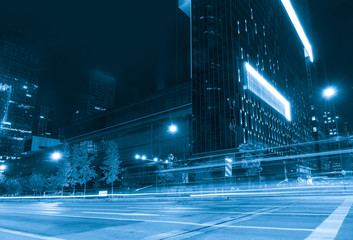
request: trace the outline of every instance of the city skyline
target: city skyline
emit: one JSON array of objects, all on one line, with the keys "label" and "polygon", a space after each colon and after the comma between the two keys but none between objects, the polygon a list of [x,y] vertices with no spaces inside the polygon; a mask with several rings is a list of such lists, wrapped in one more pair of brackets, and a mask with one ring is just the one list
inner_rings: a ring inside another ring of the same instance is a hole
[{"label": "city skyline", "polygon": [[[66,19],[58,22],[59,17],[56,11],[51,10],[50,5],[43,3],[40,7],[21,5],[20,10],[15,10],[15,6],[10,3],[3,7],[2,22],[0,26],[0,32],[16,29],[21,31],[38,49],[46,63],[43,67],[40,81],[39,98],[53,106],[57,106],[57,120],[60,126],[67,125],[74,110],[71,105],[75,93],[81,91],[81,87],[88,79],[88,72],[93,69],[98,69],[114,76],[117,80],[117,97],[116,102],[117,106],[125,105],[139,97],[143,98],[154,93],[156,89],[185,80],[189,73],[187,60],[188,52],[188,38],[185,30],[188,26],[187,17],[180,11],[175,10],[176,1],[167,2],[163,1],[148,4],[137,0],[133,2],[116,4],[109,2],[96,9],[94,4],[84,3],[84,11],[79,20],[74,16],[78,9],[78,5],[73,5],[72,9],[65,9],[65,4],[56,6],[65,13]],[[335,98],[337,114],[342,116],[342,122],[348,122],[352,130],[352,116],[345,106],[351,99],[353,74],[349,67],[349,53],[339,49],[346,47],[349,52],[348,44],[353,37],[347,30],[352,23],[352,18],[347,11],[352,4],[348,1],[339,0],[333,3],[329,1],[309,1],[311,20],[313,27],[304,26],[313,48],[315,59],[315,66],[319,70],[322,88],[328,85],[337,85],[339,97]],[[146,7],[148,11],[131,11],[136,3]],[[92,13],[106,15],[101,18],[90,17]],[[320,97],[321,89],[315,89],[316,97]],[[133,20],[128,25],[122,18]],[[86,26],[75,32],[74,27]],[[134,88],[129,88],[129,82],[134,82]],[[30,11],[22,12],[27,6]],[[71,86],[68,91],[66,87],[70,82]],[[143,35],[143,41],[138,37]],[[326,19],[327,15],[334,16]],[[340,34],[345,37],[337,38]],[[164,11],[158,11],[162,7]],[[53,12],[53,16],[48,15]]]},{"label": "city skyline", "polygon": [[45,239],[49,240],[92,239],[142,239],[146,240],[169,239],[191,240],[220,239],[353,240],[353,153],[353,73],[350,58],[353,54],[353,0],[214,0],[44,1],[14,0],[3,4],[0,10],[0,239]]}]

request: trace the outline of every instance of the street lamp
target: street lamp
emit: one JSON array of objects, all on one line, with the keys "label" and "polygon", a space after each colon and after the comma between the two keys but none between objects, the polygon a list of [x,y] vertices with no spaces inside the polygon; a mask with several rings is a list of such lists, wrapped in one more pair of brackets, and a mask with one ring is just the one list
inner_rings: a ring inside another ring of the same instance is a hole
[{"label": "street lamp", "polygon": [[6,165],[0,165],[0,172],[5,171],[7,167]]},{"label": "street lamp", "polygon": [[51,155],[51,159],[55,161],[57,161],[61,159],[62,158],[62,154],[59,152],[53,152]]},{"label": "street lamp", "polygon": [[336,95],[336,89],[333,87],[327,87],[327,88],[323,90],[323,96],[328,99],[329,99]]},{"label": "street lamp", "polygon": [[332,135],[336,135],[336,141],[338,141],[338,144],[339,156],[341,164],[341,168],[343,169],[343,162],[341,152],[341,150],[338,127],[338,116],[336,116],[334,102],[330,99],[333,98],[337,93],[337,91],[335,87],[330,86],[324,89],[322,94],[325,99],[326,97],[326,107],[329,111],[330,113],[332,110],[334,118],[334,119],[331,120],[329,116],[328,121],[329,124],[331,121],[335,123],[333,131],[328,134]]},{"label": "street lamp", "polygon": [[[147,158],[146,155],[139,156],[141,155],[137,154],[135,155],[135,159],[139,159],[149,161],[156,163],[157,163],[158,161],[163,161],[158,159],[160,158],[156,157],[152,158],[154,159]],[[157,194],[158,182],[158,176],[156,172],[155,176],[156,174],[156,192]],[[142,167],[143,175],[144,177],[145,171],[145,167],[144,165]]]},{"label": "street lamp", "polygon": [[177,132],[178,132],[178,127],[176,125],[172,124],[168,126],[168,132],[172,133],[173,134]]}]

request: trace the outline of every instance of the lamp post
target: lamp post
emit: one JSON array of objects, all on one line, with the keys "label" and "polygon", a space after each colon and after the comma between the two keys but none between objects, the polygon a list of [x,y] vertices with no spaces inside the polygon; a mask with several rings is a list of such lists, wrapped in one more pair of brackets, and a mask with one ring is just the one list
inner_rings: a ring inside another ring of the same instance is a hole
[{"label": "lamp post", "polygon": [[184,139],[183,148],[184,162],[186,162],[186,154],[187,148],[186,139],[186,135],[181,133],[179,130],[178,126],[172,123],[172,124],[169,125],[168,128],[167,132],[171,134],[172,135],[180,134]]},{"label": "lamp post", "polygon": [[[147,155],[142,155],[136,154],[135,157],[135,159],[140,160],[148,161],[150,162],[157,163],[161,161],[163,161],[158,158],[159,157],[153,157],[153,159],[150,159],[145,156]],[[157,194],[158,184],[158,175],[156,172],[156,192]],[[143,167],[143,176],[144,174],[144,165]]]},{"label": "lamp post", "polygon": [[50,157],[51,159],[55,161],[59,161],[62,157],[62,153],[57,151],[55,152],[53,152]]},{"label": "lamp post", "polygon": [[[186,160],[186,151],[190,150],[189,149],[189,144],[187,144],[186,139],[186,135],[181,133],[178,129],[178,126],[172,123],[168,127],[168,132],[173,135],[178,134],[180,134],[183,138],[183,157],[183,165],[187,165]],[[183,173],[183,181],[184,183],[188,183],[188,173]]]},{"label": "lamp post", "polygon": [[4,172],[6,170],[7,166],[3,164],[1,165],[0,166],[0,173]]},{"label": "lamp post", "polygon": [[325,104],[327,109],[326,112],[330,111],[334,113],[330,115],[334,116],[333,117],[333,119],[329,119],[328,117],[327,124],[334,121],[335,122],[334,126],[335,126],[336,131],[332,130],[332,132],[329,132],[326,134],[331,135],[336,135],[336,140],[338,141],[338,145],[339,155],[341,166],[341,170],[343,170],[343,163],[342,159],[340,141],[339,137],[338,124],[338,116],[336,116],[336,114],[333,99],[336,95],[337,94],[337,90],[335,87],[331,86],[329,86],[322,91],[322,95],[326,101]]}]

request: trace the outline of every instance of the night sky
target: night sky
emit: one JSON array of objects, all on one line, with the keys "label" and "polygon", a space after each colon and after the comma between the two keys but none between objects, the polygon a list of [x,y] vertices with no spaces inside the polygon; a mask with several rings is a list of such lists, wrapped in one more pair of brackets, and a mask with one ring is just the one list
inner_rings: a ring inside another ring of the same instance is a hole
[{"label": "night sky", "polygon": [[[73,110],[73,104],[81,88],[87,81],[87,72],[92,69],[98,69],[114,76],[118,81],[116,105],[125,105],[131,102],[153,94],[159,79],[163,78],[171,85],[178,81],[186,80],[188,75],[187,67],[188,63],[188,42],[186,30],[187,24],[186,17],[176,7],[176,0],[128,0],[84,1],[80,0],[70,1],[31,1],[25,0],[19,1],[13,0],[2,3],[0,11],[0,32],[15,30],[20,30],[40,53],[42,60],[42,69],[39,93],[39,100],[55,107],[58,124],[63,125],[67,124]],[[339,94],[336,98],[336,111],[341,117],[341,122],[348,121],[353,131],[353,45],[353,0],[309,0],[312,22],[312,33],[307,34],[314,50],[314,56],[322,87],[332,84],[337,87]],[[317,97],[321,91],[320,87],[317,91]]]}]

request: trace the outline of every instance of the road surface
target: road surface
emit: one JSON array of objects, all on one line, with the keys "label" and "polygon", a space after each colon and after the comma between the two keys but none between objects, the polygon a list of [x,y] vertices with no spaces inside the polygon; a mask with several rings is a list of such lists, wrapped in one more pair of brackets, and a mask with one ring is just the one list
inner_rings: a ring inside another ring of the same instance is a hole
[{"label": "road surface", "polygon": [[209,198],[198,200],[178,199],[160,200],[132,199],[115,201],[93,200],[10,201],[0,200],[0,239],[12,239],[16,240],[29,239],[76,239],[80,240],[99,239],[144,239],[149,240],[166,239],[171,240],[188,239],[192,240],[201,239],[219,240],[230,239],[259,239],[263,240],[270,239],[309,239],[340,239],[353,240],[353,195],[328,195],[324,194],[316,196],[253,196],[232,197],[227,200],[223,198]]}]

